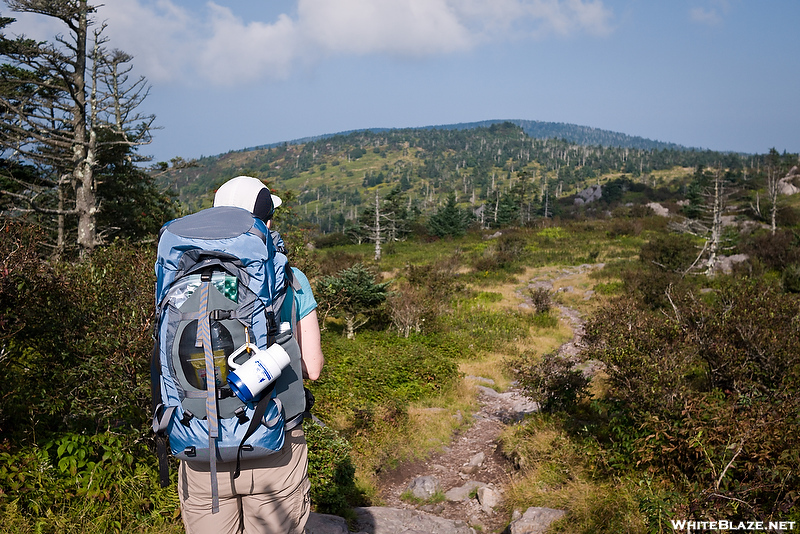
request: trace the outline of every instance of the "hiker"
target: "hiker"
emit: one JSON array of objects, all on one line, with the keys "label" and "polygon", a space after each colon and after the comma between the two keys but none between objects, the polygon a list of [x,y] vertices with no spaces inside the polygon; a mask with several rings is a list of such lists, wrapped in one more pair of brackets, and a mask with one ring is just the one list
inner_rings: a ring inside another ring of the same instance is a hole
[{"label": "hiker", "polygon": [[[302,380],[294,374],[284,373],[277,379],[276,391],[280,399],[282,394],[286,420],[285,444],[280,452],[259,459],[241,460],[240,476],[234,479],[235,462],[217,463],[219,512],[211,513],[211,493],[208,467],[194,462],[180,461],[178,487],[183,521],[188,534],[267,533],[303,533],[310,511],[310,484],[308,478],[307,446],[302,427],[303,412],[308,411]],[[281,321],[296,324],[292,333],[300,346],[302,378],[317,380],[324,364],[315,301],[308,279],[299,269],[291,267],[295,289],[290,287],[281,310]],[[274,209],[281,205],[281,199],[271,193],[261,181],[252,177],[240,176],[225,182],[216,193],[213,206],[228,206],[244,208],[266,223],[274,239],[281,240],[278,234],[271,230]],[[284,383],[286,375],[298,383]]]}]

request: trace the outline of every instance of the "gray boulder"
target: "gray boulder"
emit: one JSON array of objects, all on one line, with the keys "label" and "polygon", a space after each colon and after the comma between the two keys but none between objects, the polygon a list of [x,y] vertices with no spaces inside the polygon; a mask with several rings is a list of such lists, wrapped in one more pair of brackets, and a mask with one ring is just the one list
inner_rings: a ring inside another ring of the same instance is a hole
[{"label": "gray boulder", "polygon": [[325,514],[311,513],[307,522],[305,532],[307,534],[348,534],[349,532],[347,524],[344,518],[338,516]]},{"label": "gray boulder", "polygon": [[494,512],[494,508],[500,504],[501,500],[501,494],[495,489],[487,485],[477,489],[477,497],[483,511],[488,514],[492,514]]},{"label": "gray boulder", "polygon": [[510,524],[509,529],[510,534],[544,534],[552,523],[565,515],[564,511],[555,509],[536,507],[531,507],[521,517],[515,520]]},{"label": "gray boulder", "polygon": [[415,479],[409,484],[408,489],[412,495],[414,497],[421,500],[427,500],[432,498],[441,488],[439,480],[432,476],[422,476]]},{"label": "gray boulder", "polygon": [[446,519],[419,511],[415,510],[378,507],[354,508],[357,518],[357,525],[358,531],[370,534],[414,534],[418,533],[429,534],[476,534],[475,530],[463,521]]},{"label": "gray boulder", "polygon": [[478,481],[470,480],[462,486],[453,488],[444,493],[448,501],[457,502],[467,500],[470,498],[471,493],[481,487],[486,486],[486,484]]}]

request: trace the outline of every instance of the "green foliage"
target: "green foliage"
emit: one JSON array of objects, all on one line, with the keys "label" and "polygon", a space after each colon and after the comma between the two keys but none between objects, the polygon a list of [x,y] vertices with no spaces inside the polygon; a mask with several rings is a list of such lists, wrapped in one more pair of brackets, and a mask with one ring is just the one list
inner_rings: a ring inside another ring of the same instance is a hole
[{"label": "green foliage", "polygon": [[31,234],[8,225],[0,238],[5,258],[12,258],[5,267],[9,274],[1,278],[0,330],[6,355],[0,367],[0,378],[6,386],[4,403],[0,413],[0,423],[6,432],[37,433],[65,430],[92,431],[110,426],[140,427],[147,420],[149,408],[149,356],[151,351],[152,281],[153,253],[120,242],[98,251],[91,259],[79,264],[60,264],[57,269],[42,263],[36,256]]},{"label": "green foliage", "polygon": [[431,234],[438,237],[457,237],[464,234],[468,225],[468,215],[461,209],[457,205],[455,195],[451,194],[447,199],[446,204],[430,217],[428,225],[428,229]]},{"label": "green foliage", "polygon": [[542,410],[548,412],[574,410],[580,400],[589,396],[588,389],[590,381],[576,366],[575,361],[555,353],[547,353],[537,360],[532,354],[526,352],[519,357],[508,361],[507,366],[511,372],[515,374],[526,395],[540,404]]},{"label": "green foliage", "polygon": [[390,333],[366,331],[351,341],[323,332],[326,362],[320,379],[311,386],[317,399],[316,408],[323,419],[335,415],[351,418],[351,430],[365,424],[369,426],[378,411],[388,406],[394,417],[404,418],[404,407],[410,402],[441,392],[452,385],[458,376],[456,359],[459,355],[458,348],[437,336],[413,336],[402,338]]},{"label": "green foliage", "polygon": [[455,345],[462,348],[464,357],[485,352],[501,350],[516,341],[523,339],[529,334],[531,327],[550,328],[557,326],[557,320],[546,314],[533,314],[520,311],[498,310],[488,309],[481,304],[482,297],[479,296],[477,301],[473,299],[458,299],[450,313],[440,319],[441,326],[438,335]]},{"label": "green foliage", "polygon": [[795,295],[782,293],[776,286],[746,278],[720,282],[718,289],[701,300],[685,289],[672,294],[672,313],[650,310],[645,303],[629,297],[619,297],[593,317],[586,328],[586,357],[603,361],[608,378],[608,396],[597,403],[606,420],[594,430],[612,452],[608,460],[618,469],[645,465],[678,481],[679,488],[689,496],[691,513],[746,519],[754,515],[778,519],[796,504],[800,488],[794,474],[800,466],[800,448],[791,435],[800,413],[800,397],[797,390],[800,368],[796,347],[800,341],[800,302]]},{"label": "green foliage", "polygon": [[335,275],[321,277],[317,282],[314,292],[316,298],[322,311],[323,324],[328,315],[343,316],[346,323],[346,336],[350,339],[354,338],[356,329],[367,322],[369,318],[386,299],[388,295],[388,287],[391,282],[376,283],[374,274],[362,264],[358,263],[349,268],[341,270]]},{"label": "green foliage", "polygon": [[606,283],[599,283],[594,286],[593,290],[597,293],[603,295],[617,295],[621,293],[624,289],[624,285],[622,281],[613,281]]},{"label": "green foliage", "polygon": [[316,512],[337,515],[353,520],[352,506],[362,505],[364,498],[355,483],[355,470],[350,455],[350,444],[334,430],[329,427],[306,422],[304,431],[308,445],[308,471],[311,484],[311,496]]},{"label": "green foliage", "polygon": [[641,247],[640,260],[643,264],[657,268],[667,272],[674,272],[681,273],[686,271],[697,257],[699,251],[695,246],[695,240],[687,234],[667,234],[658,236]]},{"label": "green foliage", "polygon": [[554,240],[558,240],[563,239],[569,237],[569,235],[564,228],[556,226],[551,226],[543,229],[537,233],[537,236],[544,239]]},{"label": "green foliage", "polygon": [[527,263],[528,258],[526,253],[527,241],[525,234],[512,231],[504,234],[488,247],[484,249],[480,257],[475,260],[472,267],[478,272],[495,272],[502,271],[508,273],[516,273],[521,271],[521,265]]},{"label": "green foliage", "polygon": [[531,288],[528,290],[528,294],[531,300],[533,308],[537,314],[545,314],[549,312],[552,306],[552,297],[551,292],[548,288],[538,287],[536,288]]},{"label": "green foliage", "polygon": [[64,434],[40,446],[35,444],[16,451],[4,450],[0,454],[0,514],[6,524],[21,524],[17,517],[24,518],[25,527],[21,526],[20,532],[140,532],[144,528],[159,528],[172,524],[177,516],[178,500],[176,487],[160,488],[154,456],[135,434],[102,433],[96,435]]},{"label": "green foliage", "polygon": [[794,232],[779,230],[775,234],[764,232],[749,235],[740,246],[742,252],[755,258],[764,265],[766,269],[780,272],[793,265],[800,264],[800,240]]},{"label": "green foliage", "polygon": [[668,307],[671,293],[678,292],[692,286],[695,282],[685,275],[697,257],[698,250],[690,236],[679,234],[658,235],[641,246],[638,266],[630,264],[621,270],[620,275],[628,293],[639,299],[653,309]]},{"label": "green foliage", "polygon": [[[416,506],[435,504],[443,502],[447,500],[447,498],[444,492],[440,490],[436,490],[432,496],[426,499],[422,499],[414,495],[412,491],[406,490],[400,495],[400,499],[405,502],[410,503]],[[470,495],[470,498],[476,498],[477,492],[477,490],[472,490],[476,492],[475,496]]]},{"label": "green foliage", "polygon": [[114,144],[115,140],[120,141],[119,136],[103,129],[98,136],[100,143],[110,143],[103,146],[98,155],[98,168],[95,172],[98,185],[97,192],[100,207],[97,219],[98,226],[112,236],[135,240],[142,240],[157,234],[161,226],[167,221],[176,217],[179,209],[172,194],[161,190],[152,176],[133,163],[137,158],[134,151],[123,143]]},{"label": "green foliage", "polygon": [[387,302],[390,317],[399,334],[408,337],[412,333],[435,332],[440,317],[449,311],[451,298],[463,289],[463,285],[457,277],[458,255],[453,255],[429,264],[417,265],[406,264],[404,271],[406,280],[395,284],[395,289],[390,295]]}]

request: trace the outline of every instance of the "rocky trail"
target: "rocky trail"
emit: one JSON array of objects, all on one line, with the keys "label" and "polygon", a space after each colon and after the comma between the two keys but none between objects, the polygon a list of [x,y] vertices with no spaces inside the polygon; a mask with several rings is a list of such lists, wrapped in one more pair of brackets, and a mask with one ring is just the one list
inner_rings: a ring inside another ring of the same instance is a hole
[{"label": "rocky trail", "polygon": [[[469,376],[478,392],[479,410],[472,415],[472,424],[454,436],[449,446],[424,460],[408,462],[381,476],[380,483],[383,506],[355,509],[358,519],[357,532],[372,534],[470,534],[483,533],[535,534],[545,532],[551,522],[563,516],[563,511],[544,508],[531,508],[524,512],[515,511],[510,524],[508,515],[502,506],[504,489],[511,479],[515,467],[499,450],[498,439],[505,427],[521,420],[524,416],[537,410],[539,406],[522,395],[513,384],[503,392],[497,392],[491,379]],[[577,345],[583,332],[583,323],[578,312],[564,305],[556,305],[562,319],[572,328],[573,338],[559,347],[560,354],[577,355]],[[346,534],[350,532],[343,518],[312,513],[307,529],[307,534]],[[548,280],[537,279],[528,281],[528,288],[544,287],[554,291],[554,283],[594,266],[581,266],[563,270]],[[516,294],[522,302],[521,307],[529,305],[523,291],[517,289]]]}]

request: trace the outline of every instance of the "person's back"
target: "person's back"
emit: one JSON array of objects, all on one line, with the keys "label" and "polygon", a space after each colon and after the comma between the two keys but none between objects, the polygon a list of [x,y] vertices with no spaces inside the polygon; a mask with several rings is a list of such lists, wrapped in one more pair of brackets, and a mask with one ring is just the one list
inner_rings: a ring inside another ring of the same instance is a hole
[{"label": "person's back", "polygon": [[[308,280],[301,271],[293,267],[287,277],[293,281],[280,312],[280,322],[292,324],[292,335],[300,348],[299,355],[277,380],[275,388],[286,414],[286,433],[284,447],[280,452],[260,459],[240,462],[240,477],[233,478],[235,466],[224,462],[217,465],[218,477],[219,513],[211,514],[211,492],[208,469],[188,462],[180,462],[178,487],[184,525],[189,534],[248,533],[278,532],[303,533],[310,510],[310,484],[308,478],[307,446],[301,424],[306,411],[303,378],[317,380],[324,364],[316,312],[316,303]],[[241,176],[224,183],[216,193],[214,205],[243,208],[265,222],[271,231],[273,210],[282,203],[256,178]]]}]

